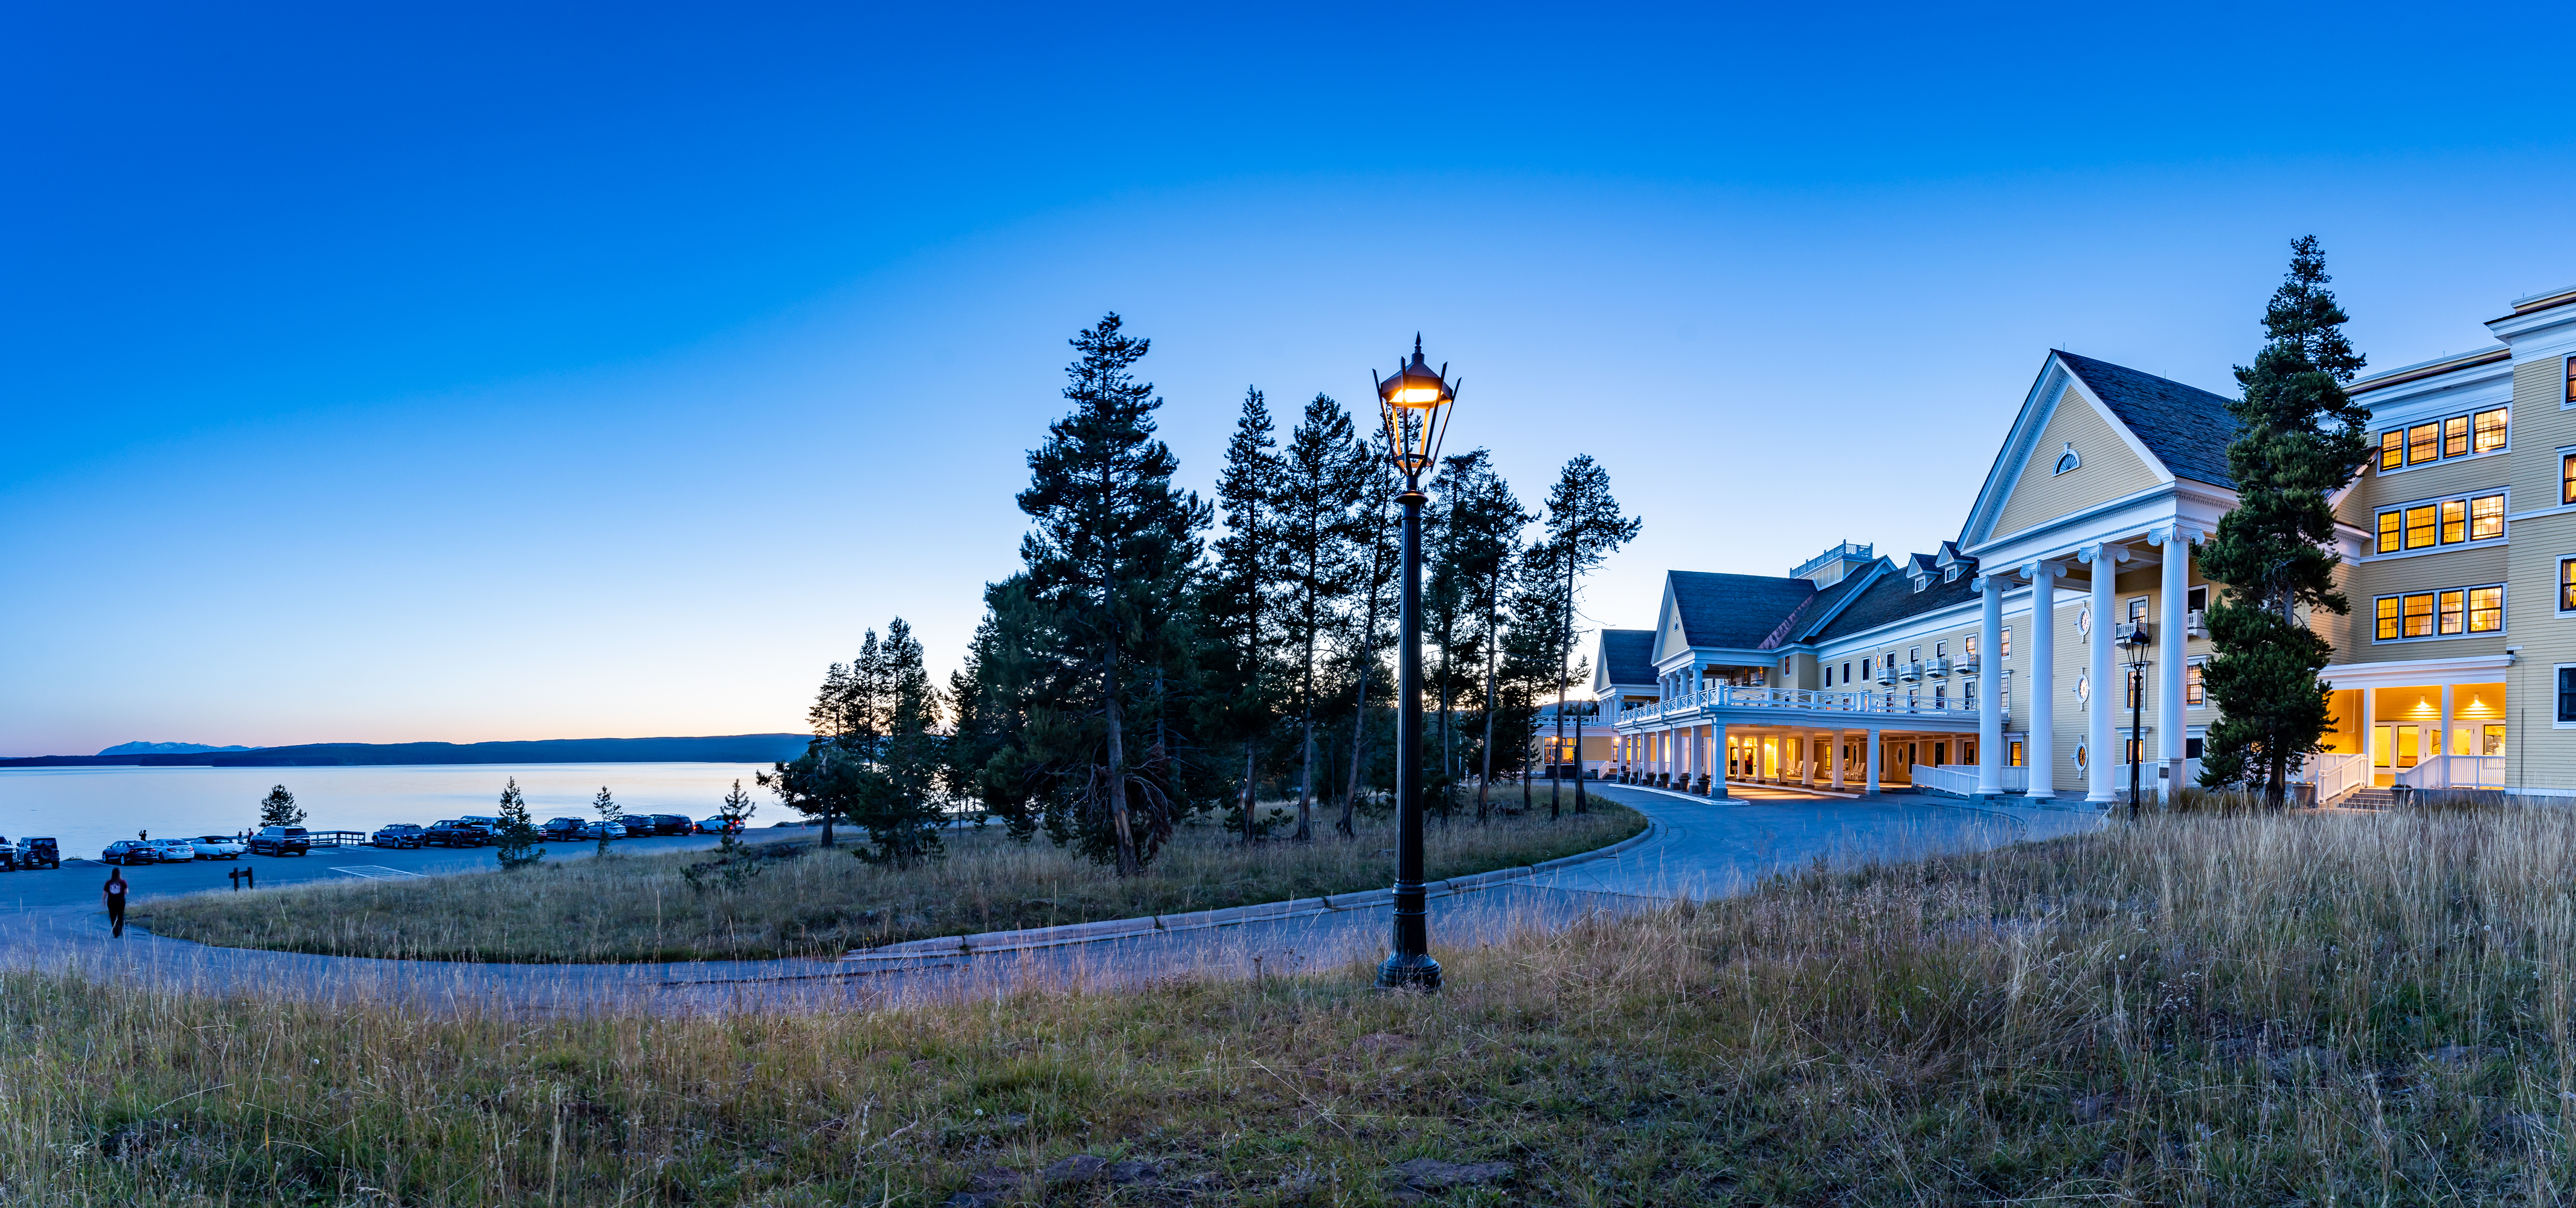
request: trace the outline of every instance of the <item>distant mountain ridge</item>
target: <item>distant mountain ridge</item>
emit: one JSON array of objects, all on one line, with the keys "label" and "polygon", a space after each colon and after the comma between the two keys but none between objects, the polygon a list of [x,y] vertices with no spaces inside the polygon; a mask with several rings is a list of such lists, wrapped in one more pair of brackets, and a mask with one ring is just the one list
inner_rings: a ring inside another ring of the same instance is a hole
[{"label": "distant mountain ridge", "polygon": [[0,759],[0,767],[155,766],[240,767],[446,765],[471,764],[697,762],[724,763],[771,763],[801,757],[812,737],[805,734],[756,734],[727,736],[538,740],[457,744],[438,742],[388,744],[327,743],[261,748],[205,749],[177,752],[129,752],[91,756],[58,756]]},{"label": "distant mountain ridge", "polygon": [[161,754],[181,754],[207,752],[228,752],[249,751],[257,748],[237,745],[223,746],[189,743],[132,741],[112,746],[98,752],[98,756]]}]

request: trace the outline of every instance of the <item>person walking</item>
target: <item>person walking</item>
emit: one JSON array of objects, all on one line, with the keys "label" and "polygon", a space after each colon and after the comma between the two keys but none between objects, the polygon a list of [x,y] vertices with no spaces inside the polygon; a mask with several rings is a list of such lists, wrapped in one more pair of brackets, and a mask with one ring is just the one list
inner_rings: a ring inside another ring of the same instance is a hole
[{"label": "person walking", "polygon": [[111,867],[110,877],[103,886],[103,893],[112,928],[112,936],[121,938],[127,901],[128,884],[123,877],[121,868]]}]

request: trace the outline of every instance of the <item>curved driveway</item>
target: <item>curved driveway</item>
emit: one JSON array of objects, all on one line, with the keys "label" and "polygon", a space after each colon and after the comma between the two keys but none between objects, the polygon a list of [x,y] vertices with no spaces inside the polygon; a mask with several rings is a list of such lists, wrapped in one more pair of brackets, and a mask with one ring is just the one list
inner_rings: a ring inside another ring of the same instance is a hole
[{"label": "curved driveway", "polygon": [[[1384,955],[1389,919],[1385,906],[992,955],[839,962],[796,960],[662,964],[544,966],[377,960],[209,947],[140,933],[111,940],[93,890],[104,870],[78,866],[24,876],[74,878],[81,900],[67,904],[54,892],[0,911],[0,963],[214,991],[288,991],[324,999],[396,997],[463,1010],[494,1008],[545,1014],[610,1009],[675,1012],[888,1004],[993,992],[1026,985],[1138,986],[1176,974],[1246,976],[1340,967]],[[2099,814],[2084,810],[1972,809],[1936,798],[1891,796],[1873,802],[1740,786],[1726,802],[1609,784],[1589,790],[1637,809],[1657,825],[1654,836],[1616,856],[1433,900],[1434,950],[1491,943],[1523,928],[1556,929],[1597,913],[1634,913],[1680,898],[1705,899],[1741,892],[1767,873],[1816,863],[1839,866],[1985,848],[2099,827]],[[370,857],[351,852],[304,871],[305,877],[347,875],[333,869],[370,865]]]}]

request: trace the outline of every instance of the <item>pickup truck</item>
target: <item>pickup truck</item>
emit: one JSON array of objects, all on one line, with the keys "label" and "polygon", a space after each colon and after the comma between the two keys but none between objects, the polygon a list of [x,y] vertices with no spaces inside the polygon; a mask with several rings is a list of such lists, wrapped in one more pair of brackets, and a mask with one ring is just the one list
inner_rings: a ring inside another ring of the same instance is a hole
[{"label": "pickup truck", "polygon": [[253,834],[248,843],[248,851],[254,855],[284,856],[289,855],[308,855],[310,850],[309,831],[303,827],[268,826]]}]

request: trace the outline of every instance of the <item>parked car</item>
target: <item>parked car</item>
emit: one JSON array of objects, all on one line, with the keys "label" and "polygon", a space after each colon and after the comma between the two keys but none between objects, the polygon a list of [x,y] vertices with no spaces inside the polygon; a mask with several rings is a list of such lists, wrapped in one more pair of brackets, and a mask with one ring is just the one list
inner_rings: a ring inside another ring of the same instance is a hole
[{"label": "parked car", "polygon": [[582,819],[565,816],[560,816],[546,820],[539,830],[543,837],[550,840],[569,841],[579,838],[585,823]]},{"label": "parked car", "polygon": [[684,815],[674,814],[654,814],[639,816],[626,820],[631,832],[639,821],[649,824],[649,830],[640,833],[655,835],[686,835],[692,832],[692,821]]},{"label": "parked car", "polygon": [[458,820],[466,824],[479,827],[496,840],[503,834],[507,825],[505,820],[496,816],[463,816]]},{"label": "parked car", "polygon": [[268,826],[255,833],[248,841],[247,847],[250,854],[262,854],[281,857],[289,855],[309,855],[310,839],[307,827]]},{"label": "parked car", "polygon": [[195,841],[191,838],[178,838],[148,841],[162,849],[164,862],[183,863],[192,862],[198,858]]},{"label": "parked car", "polygon": [[247,845],[239,839],[229,835],[207,835],[184,840],[193,846],[195,859],[237,859],[247,851]]},{"label": "parked car", "polygon": [[17,866],[16,859],[16,848],[8,842],[5,836],[0,836],[0,871],[15,871]]},{"label": "parked car", "polygon": [[437,821],[426,830],[423,837],[425,844],[452,847],[470,847],[486,845],[491,839],[491,834],[480,827],[455,819]]},{"label": "parked car", "polygon": [[424,847],[426,830],[417,824],[397,823],[380,828],[371,837],[372,845],[383,848],[402,849]]},{"label": "parked car", "polygon": [[729,820],[721,815],[701,820],[694,824],[695,833],[704,834],[723,834],[729,830],[737,833],[745,828],[745,824],[739,820]]},{"label": "parked car", "polygon": [[628,837],[628,832],[621,822],[595,820],[583,823],[578,838],[586,840],[598,840],[603,838],[614,840]]},{"label": "parked car", "polygon": [[28,837],[20,840],[13,849],[14,860],[13,865],[15,869],[59,868],[61,863],[57,841],[54,837]]},{"label": "parked car", "polygon": [[144,840],[119,840],[111,843],[101,852],[101,862],[106,864],[136,866],[164,862],[164,852],[160,845]]}]

